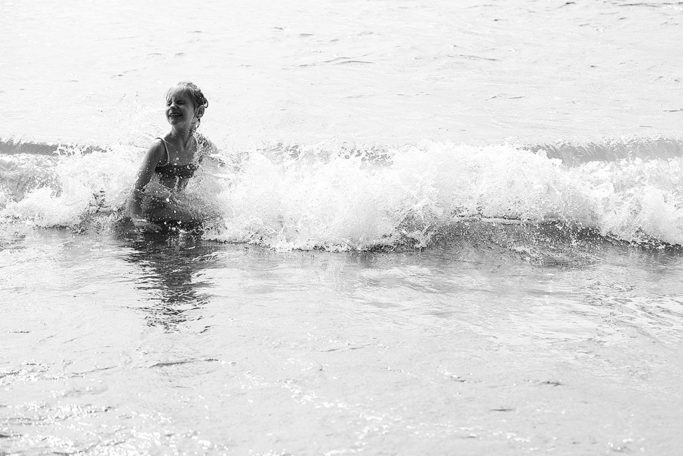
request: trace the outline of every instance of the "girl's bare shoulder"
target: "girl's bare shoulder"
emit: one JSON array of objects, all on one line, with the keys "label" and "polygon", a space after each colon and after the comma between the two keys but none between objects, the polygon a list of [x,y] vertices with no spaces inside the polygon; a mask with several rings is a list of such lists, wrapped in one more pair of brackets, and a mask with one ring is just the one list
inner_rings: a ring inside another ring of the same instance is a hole
[{"label": "girl's bare shoulder", "polygon": [[158,162],[166,159],[166,147],[162,138],[155,138],[149,147],[146,155],[147,159],[153,161]]}]

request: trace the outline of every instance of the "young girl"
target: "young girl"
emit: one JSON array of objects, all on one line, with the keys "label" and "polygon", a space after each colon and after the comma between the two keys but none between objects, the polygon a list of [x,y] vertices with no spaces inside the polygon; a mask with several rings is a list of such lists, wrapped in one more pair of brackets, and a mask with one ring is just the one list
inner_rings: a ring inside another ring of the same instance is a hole
[{"label": "young girl", "polygon": [[[190,82],[181,82],[167,91],[166,99],[166,117],[172,129],[162,138],[157,138],[146,154],[136,180],[129,206],[130,217],[136,227],[147,230],[158,231],[164,226],[196,225],[198,221],[188,205],[181,203],[180,193],[187,185],[188,181],[194,174],[208,149],[216,148],[205,138],[195,133],[208,104],[207,99],[196,85]],[[155,176],[154,184],[145,189]]]}]

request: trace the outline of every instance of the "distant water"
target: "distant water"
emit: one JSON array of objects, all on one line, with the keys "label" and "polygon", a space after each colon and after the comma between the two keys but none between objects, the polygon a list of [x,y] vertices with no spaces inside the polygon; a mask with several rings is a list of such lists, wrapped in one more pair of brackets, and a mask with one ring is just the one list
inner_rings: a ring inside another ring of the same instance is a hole
[{"label": "distant water", "polygon": [[683,113],[680,48],[682,3],[674,1],[635,2],[622,0],[576,1],[385,1],[381,0],[299,1],[206,1],[200,6],[175,1],[121,2],[91,1],[87,5],[71,0],[56,2],[37,0],[28,7],[20,2],[3,1],[0,7],[3,115],[2,137],[53,143],[105,144],[134,143],[143,146],[167,128],[162,114],[164,90],[177,80],[192,79],[204,89],[211,103],[201,129],[216,141],[234,147],[275,142],[311,144],[332,139],[361,143],[401,145],[426,140],[491,144],[512,138],[526,144],[560,141],[594,141],[607,138],[664,136],[679,138]]},{"label": "distant water", "polygon": [[[576,1],[444,2],[356,1],[308,2],[147,2],[143,4],[100,2],[0,2],[0,43],[3,116],[0,137],[0,454],[614,454],[677,455],[681,446],[683,355],[683,101],[680,82],[683,2]],[[206,218],[202,233],[139,234],[127,223],[123,209],[145,148],[168,128],[162,115],[165,90],[177,80],[194,80],[204,89],[210,104],[200,129],[221,149],[188,185],[184,202]]]}]

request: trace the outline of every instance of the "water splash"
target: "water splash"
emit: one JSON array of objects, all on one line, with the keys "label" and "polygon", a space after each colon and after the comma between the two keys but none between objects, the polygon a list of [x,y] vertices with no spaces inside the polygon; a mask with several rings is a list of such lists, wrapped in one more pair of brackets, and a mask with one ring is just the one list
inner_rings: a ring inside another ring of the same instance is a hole
[{"label": "water splash", "polygon": [[[682,159],[679,149],[672,150],[675,140],[643,140],[647,154],[624,153],[624,143],[607,142],[599,147],[605,152],[592,158],[569,156],[567,150],[584,151],[589,146],[562,146],[564,157],[553,148],[525,147],[504,144],[483,146],[430,142],[400,147],[364,147],[333,144],[301,145],[276,145],[244,152],[225,151],[191,181],[186,193],[192,205],[214,215],[204,234],[205,238],[227,242],[248,242],[279,249],[361,250],[401,246],[428,247],[457,226],[475,221],[500,226],[515,224],[534,227],[555,223],[627,242],[683,244]],[[68,227],[76,229],[111,225],[124,216],[124,208],[143,151],[126,145],[105,148],[61,147],[45,154],[43,148],[0,155],[0,218],[6,223],[28,223],[40,227]],[[631,142],[631,150],[640,149]]]}]

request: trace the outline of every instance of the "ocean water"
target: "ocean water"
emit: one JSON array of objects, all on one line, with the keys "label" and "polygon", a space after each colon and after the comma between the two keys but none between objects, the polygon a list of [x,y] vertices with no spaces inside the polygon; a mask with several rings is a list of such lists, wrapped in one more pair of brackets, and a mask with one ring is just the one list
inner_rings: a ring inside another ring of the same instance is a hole
[{"label": "ocean water", "polygon": [[[0,2],[0,96],[3,101],[0,155],[0,454],[226,454],[247,455],[440,454],[507,455],[680,454],[683,413],[683,123],[682,2],[576,1],[386,1],[174,2]],[[167,132],[163,113],[165,91],[178,80],[193,80],[205,91],[210,103],[200,128],[220,149],[189,183],[184,200],[206,220],[200,232],[139,233],[130,226],[123,209],[142,157],[153,138]]]}]

